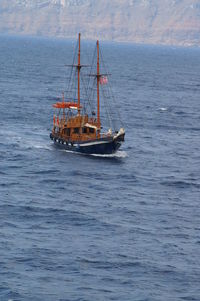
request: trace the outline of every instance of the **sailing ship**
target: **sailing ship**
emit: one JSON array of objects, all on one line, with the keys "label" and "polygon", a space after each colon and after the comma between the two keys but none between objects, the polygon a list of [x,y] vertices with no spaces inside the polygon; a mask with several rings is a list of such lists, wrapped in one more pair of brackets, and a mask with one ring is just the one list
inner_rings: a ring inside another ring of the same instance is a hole
[{"label": "sailing ship", "polygon": [[[88,76],[89,78],[93,77],[96,87],[95,91],[96,105],[96,111],[93,110],[88,113],[86,101],[81,101],[81,74],[83,67],[89,67],[89,66],[81,64],[81,35],[79,32],[77,47],[77,58],[75,57],[72,65],[70,65],[72,69],[71,76],[74,68],[75,70],[76,95],[72,96],[68,90],[70,96],[65,96],[63,92],[62,100],[52,105],[57,110],[57,114],[53,118],[53,126],[51,134],[50,132],[50,137],[53,141],[55,145],[66,150],[80,153],[91,154],[112,154],[116,152],[124,141],[125,131],[123,127],[118,129],[113,129],[110,127],[105,131],[103,123],[101,120],[100,113],[101,106],[100,101],[100,87],[106,85],[108,80],[107,78],[108,74],[100,72],[100,59],[101,55],[98,40],[96,44],[96,55],[95,72],[91,72]],[[90,103],[89,89],[88,87],[85,99],[86,97]],[[72,75],[69,80],[72,81]]]}]

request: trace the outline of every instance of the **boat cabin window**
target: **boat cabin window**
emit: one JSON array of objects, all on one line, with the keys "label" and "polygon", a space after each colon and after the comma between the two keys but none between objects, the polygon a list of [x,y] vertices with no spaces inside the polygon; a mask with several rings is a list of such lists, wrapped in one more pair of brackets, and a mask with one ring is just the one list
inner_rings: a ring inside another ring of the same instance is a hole
[{"label": "boat cabin window", "polygon": [[79,134],[79,128],[74,128],[74,132],[75,134]]},{"label": "boat cabin window", "polygon": [[89,133],[93,134],[95,131],[95,129],[93,128],[89,128]]},{"label": "boat cabin window", "polygon": [[87,134],[87,127],[83,127],[82,129],[82,133]]},{"label": "boat cabin window", "polygon": [[64,134],[68,136],[70,136],[70,128],[65,128],[64,130]]}]

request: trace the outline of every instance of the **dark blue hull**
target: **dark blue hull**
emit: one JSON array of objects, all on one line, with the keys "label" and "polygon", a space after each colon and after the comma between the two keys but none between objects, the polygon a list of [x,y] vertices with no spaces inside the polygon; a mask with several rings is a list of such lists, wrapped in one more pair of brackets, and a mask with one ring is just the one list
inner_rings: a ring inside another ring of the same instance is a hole
[{"label": "dark blue hull", "polygon": [[53,136],[51,132],[50,137],[54,142],[54,144],[60,148],[70,151],[87,154],[112,154],[116,152],[119,148],[121,146],[121,142],[123,141],[119,136],[115,139],[112,138],[114,137],[109,137],[98,139],[93,140],[85,142],[78,142],[66,141],[62,139]]}]

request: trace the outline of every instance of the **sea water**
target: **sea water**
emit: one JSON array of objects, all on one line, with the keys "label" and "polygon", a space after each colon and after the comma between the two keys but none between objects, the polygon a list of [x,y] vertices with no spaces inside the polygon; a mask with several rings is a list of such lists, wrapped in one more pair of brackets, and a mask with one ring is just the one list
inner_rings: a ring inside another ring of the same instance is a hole
[{"label": "sea water", "polygon": [[[123,301],[200,300],[200,76],[200,49],[194,49],[145,46],[109,43],[102,43],[103,53],[112,75],[113,92],[126,132],[125,142],[121,149],[113,156],[85,156],[56,149],[49,138],[54,113],[52,106],[65,87],[66,81],[64,64],[70,64],[75,42],[51,39],[21,38],[1,36],[0,41],[0,301],[29,301],[103,301],[107,300]],[[89,42],[87,48],[93,47],[95,43]]]}]

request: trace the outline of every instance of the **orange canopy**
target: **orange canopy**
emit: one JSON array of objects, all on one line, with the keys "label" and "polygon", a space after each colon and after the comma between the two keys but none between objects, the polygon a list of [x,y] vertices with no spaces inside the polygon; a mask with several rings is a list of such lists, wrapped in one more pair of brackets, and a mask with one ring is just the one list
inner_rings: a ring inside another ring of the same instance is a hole
[{"label": "orange canopy", "polygon": [[78,109],[78,104],[73,102],[58,102],[54,104],[53,105],[54,108],[63,109],[67,108],[68,109],[72,108],[74,109]]}]

